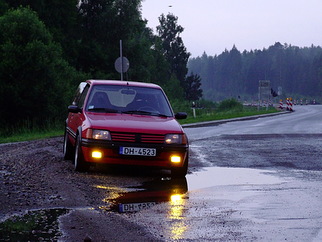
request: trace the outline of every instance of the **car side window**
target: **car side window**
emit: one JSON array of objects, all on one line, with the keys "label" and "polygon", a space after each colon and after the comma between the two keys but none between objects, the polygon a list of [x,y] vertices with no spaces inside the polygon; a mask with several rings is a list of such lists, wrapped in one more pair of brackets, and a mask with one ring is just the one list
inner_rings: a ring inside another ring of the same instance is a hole
[{"label": "car side window", "polygon": [[76,104],[79,108],[83,108],[85,99],[86,97],[90,86],[88,85],[86,85],[83,91],[80,96],[77,104]]},{"label": "car side window", "polygon": [[74,98],[72,104],[73,105],[78,105],[80,98],[84,90],[84,89],[88,84],[85,82],[81,82],[78,87],[75,93]]}]

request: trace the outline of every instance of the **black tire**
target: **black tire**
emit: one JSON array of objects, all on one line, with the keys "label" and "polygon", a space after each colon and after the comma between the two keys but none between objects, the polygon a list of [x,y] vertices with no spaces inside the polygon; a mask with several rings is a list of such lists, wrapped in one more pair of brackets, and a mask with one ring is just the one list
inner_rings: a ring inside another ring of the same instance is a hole
[{"label": "black tire", "polygon": [[68,138],[68,134],[66,130],[65,129],[64,142],[63,151],[64,159],[67,160],[72,160],[74,157],[74,151],[73,147]]},{"label": "black tire", "polygon": [[171,177],[176,178],[182,178],[186,176],[188,169],[188,159],[186,159],[184,165],[181,167],[173,167],[171,170]]},{"label": "black tire", "polygon": [[76,138],[75,152],[74,159],[74,167],[75,171],[84,172],[88,170],[88,166],[84,160],[81,148],[81,139],[78,135]]}]

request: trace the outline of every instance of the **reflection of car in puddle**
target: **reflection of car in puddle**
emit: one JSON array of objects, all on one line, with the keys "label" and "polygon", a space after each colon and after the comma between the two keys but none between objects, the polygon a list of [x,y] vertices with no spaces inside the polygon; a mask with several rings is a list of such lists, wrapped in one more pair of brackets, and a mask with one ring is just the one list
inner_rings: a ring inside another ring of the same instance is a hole
[{"label": "reflection of car in puddle", "polygon": [[153,206],[158,203],[171,201],[175,200],[182,199],[188,190],[187,182],[186,178],[181,178],[175,179],[165,178],[167,179],[156,180],[144,183],[142,186],[134,188],[145,189],[140,191],[121,193],[119,197],[115,199],[111,199],[110,201],[112,204],[110,208],[111,210],[120,212],[121,213],[131,212],[135,212],[152,207]]}]

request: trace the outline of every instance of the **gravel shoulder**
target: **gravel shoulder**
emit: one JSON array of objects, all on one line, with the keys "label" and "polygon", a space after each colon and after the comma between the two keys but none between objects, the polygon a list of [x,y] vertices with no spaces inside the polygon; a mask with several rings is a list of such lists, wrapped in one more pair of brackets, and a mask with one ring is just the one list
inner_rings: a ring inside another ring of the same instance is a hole
[{"label": "gravel shoulder", "polygon": [[24,142],[5,144],[0,144],[0,223],[14,215],[24,215],[27,211],[38,210],[46,210],[56,208],[66,208],[69,212],[59,218],[60,235],[59,240],[64,241],[81,241],[88,237],[93,241],[111,240],[114,241],[150,241],[155,240],[145,229],[135,224],[118,214],[114,213],[102,208],[108,207],[107,199],[117,195],[118,193],[124,191],[125,187],[139,185],[142,180],[149,179],[145,177],[141,178],[130,176],[121,177],[118,175],[94,172],[90,173],[78,173],[73,170],[73,165],[68,161],[64,161],[62,155],[63,137],[56,137],[48,139]]}]

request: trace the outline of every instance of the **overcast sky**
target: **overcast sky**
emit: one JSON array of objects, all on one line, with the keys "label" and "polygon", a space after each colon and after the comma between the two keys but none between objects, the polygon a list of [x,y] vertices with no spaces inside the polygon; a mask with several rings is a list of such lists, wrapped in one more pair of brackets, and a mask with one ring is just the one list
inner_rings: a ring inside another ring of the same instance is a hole
[{"label": "overcast sky", "polygon": [[259,49],[267,48],[277,42],[290,44],[294,46],[304,47],[308,47],[312,44],[316,46],[322,46],[322,0],[198,0],[143,0],[142,5],[142,17],[148,20],[148,27],[155,29],[159,23],[158,18],[162,13],[166,14],[171,13],[178,17],[178,24],[184,28],[184,32],[181,36],[188,51],[194,57],[201,56],[204,51],[211,56],[222,53],[225,49],[230,50],[235,45],[239,51]]}]

